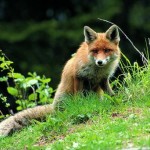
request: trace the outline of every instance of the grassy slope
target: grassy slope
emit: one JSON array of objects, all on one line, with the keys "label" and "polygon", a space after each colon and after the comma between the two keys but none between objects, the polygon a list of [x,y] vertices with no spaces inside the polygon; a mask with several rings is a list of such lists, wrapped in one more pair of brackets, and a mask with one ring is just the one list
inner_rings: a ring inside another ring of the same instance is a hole
[{"label": "grassy slope", "polygon": [[[119,149],[133,147],[145,147],[150,148],[150,67],[142,70],[135,64],[135,65],[132,69],[133,78],[131,78],[130,74],[127,74],[125,79],[123,83],[118,85],[119,89],[118,94],[112,98],[105,94],[103,100],[100,101],[97,96],[91,93],[86,97],[79,95],[72,97],[68,97],[63,105],[64,111],[60,112],[59,111],[55,114],[47,117],[47,122],[42,122],[35,121],[32,125],[25,128],[20,132],[16,133],[9,137],[0,140],[0,149],[4,150],[7,149],[12,149],[16,150],[25,149],[48,149],[46,150],[55,149],[57,150],[62,149],[84,149],[89,150],[102,149]],[[116,80],[114,84],[117,84]]]}]

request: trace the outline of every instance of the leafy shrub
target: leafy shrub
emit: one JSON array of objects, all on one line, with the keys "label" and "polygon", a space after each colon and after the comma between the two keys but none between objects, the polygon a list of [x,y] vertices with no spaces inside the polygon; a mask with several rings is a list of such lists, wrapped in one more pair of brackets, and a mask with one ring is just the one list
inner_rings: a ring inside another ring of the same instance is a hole
[{"label": "leafy shrub", "polygon": [[[49,85],[51,79],[44,76],[42,76],[42,77],[36,74],[36,72],[32,73],[28,73],[28,76],[26,77],[20,73],[15,72],[13,67],[12,66],[13,62],[8,59],[2,51],[0,51],[0,68],[1,72],[7,71],[6,72],[8,73],[5,75],[0,77],[0,82],[6,82],[7,84],[7,91],[10,95],[14,97],[16,103],[18,104],[17,109],[18,111],[31,107],[33,107],[39,104],[43,104],[50,103],[52,99],[51,98],[52,94],[54,91]],[[1,93],[0,92],[0,97],[6,108],[10,106],[10,105],[7,101],[7,96],[6,96]],[[13,80],[13,86],[10,86],[8,80],[11,79]],[[0,117],[4,117],[2,114]]]}]

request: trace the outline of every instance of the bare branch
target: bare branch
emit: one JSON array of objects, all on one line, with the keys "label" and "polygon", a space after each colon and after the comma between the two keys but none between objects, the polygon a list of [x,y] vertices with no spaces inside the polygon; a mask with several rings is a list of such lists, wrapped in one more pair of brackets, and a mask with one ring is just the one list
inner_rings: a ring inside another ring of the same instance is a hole
[{"label": "bare branch", "polygon": [[[142,52],[140,52],[140,51],[133,43],[130,39],[123,31],[119,26],[114,23],[104,19],[98,18],[98,20],[106,22],[113,25],[116,25],[118,28],[123,34],[126,38],[131,44],[136,51],[141,55],[143,63],[146,64],[148,63],[148,61]],[[149,40],[149,45],[150,43],[150,38]]]}]

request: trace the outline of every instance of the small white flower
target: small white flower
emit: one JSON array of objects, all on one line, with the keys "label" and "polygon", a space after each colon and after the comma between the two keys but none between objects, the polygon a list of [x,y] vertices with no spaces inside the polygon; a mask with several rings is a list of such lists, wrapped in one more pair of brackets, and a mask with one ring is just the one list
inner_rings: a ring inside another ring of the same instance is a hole
[{"label": "small white flower", "polygon": [[79,145],[79,143],[73,142],[73,148],[77,148]]}]

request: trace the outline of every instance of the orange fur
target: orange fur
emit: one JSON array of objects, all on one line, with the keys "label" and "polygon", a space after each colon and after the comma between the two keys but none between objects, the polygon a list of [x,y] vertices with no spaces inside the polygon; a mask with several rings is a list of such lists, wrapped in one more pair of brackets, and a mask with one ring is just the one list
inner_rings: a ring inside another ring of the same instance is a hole
[{"label": "orange fur", "polygon": [[63,70],[60,83],[56,92],[53,103],[50,105],[39,106],[22,111],[8,118],[0,123],[0,136],[5,136],[9,135],[12,131],[17,130],[28,124],[30,120],[35,119],[42,118],[46,116],[46,114],[53,113],[55,110],[57,105],[62,101],[66,94],[74,94],[80,91],[89,90],[93,91],[99,94],[103,91],[107,92],[108,94],[112,95],[114,94],[110,86],[109,81],[109,77],[112,76],[115,70],[118,65],[120,57],[119,42],[120,39],[118,30],[116,26],[112,26],[104,33],[97,33],[88,27],[84,27],[85,42],[82,43],[80,47],[77,51],[74,57],[71,58],[66,64]]},{"label": "orange fur", "polygon": [[[74,57],[69,60],[66,64],[62,73],[61,81],[58,87],[57,91],[55,95],[54,102],[53,104],[55,105],[60,101],[62,100],[64,95],[69,93],[74,94],[77,92],[86,90],[85,89],[84,82],[85,79],[90,85],[90,90],[99,93],[103,90],[104,91],[108,92],[108,94],[113,95],[113,92],[110,87],[109,82],[109,78],[114,72],[118,64],[120,57],[119,41],[115,39],[111,41],[110,40],[107,36],[107,32],[104,33],[97,33],[95,32],[91,34],[95,34],[92,36],[97,36],[95,37],[97,38],[92,41],[88,42],[83,42],[80,47],[77,51]],[[97,60],[104,60],[108,57],[113,57],[111,56],[116,55],[116,59],[106,64],[102,67],[100,67],[96,66],[95,62],[92,62],[89,57],[93,57]],[[111,51],[105,53],[106,49]],[[111,32],[111,31],[112,26],[109,30],[108,32]],[[96,53],[93,53],[93,50],[96,50]],[[117,30],[116,26],[115,29]]]}]

